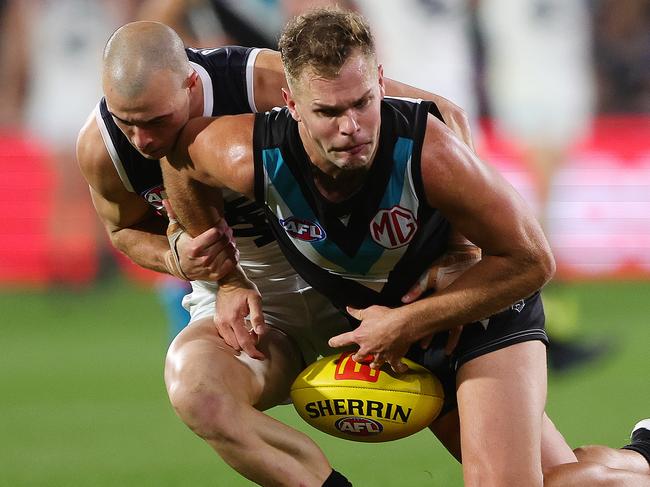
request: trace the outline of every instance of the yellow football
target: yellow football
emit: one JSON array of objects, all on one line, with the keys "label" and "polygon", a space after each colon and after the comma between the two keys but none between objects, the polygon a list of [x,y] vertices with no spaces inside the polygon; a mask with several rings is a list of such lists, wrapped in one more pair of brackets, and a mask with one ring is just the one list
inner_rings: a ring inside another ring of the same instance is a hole
[{"label": "yellow football", "polygon": [[387,364],[379,370],[371,369],[368,365],[355,362],[351,359],[352,351],[325,357],[313,363],[300,373],[291,387],[291,398],[298,413],[307,423],[324,432],[343,439],[365,442],[382,442],[403,438],[419,431],[430,424],[437,416],[442,408],[444,396],[442,386],[437,378],[423,367],[407,359],[402,360],[410,367],[406,373],[396,374]]}]

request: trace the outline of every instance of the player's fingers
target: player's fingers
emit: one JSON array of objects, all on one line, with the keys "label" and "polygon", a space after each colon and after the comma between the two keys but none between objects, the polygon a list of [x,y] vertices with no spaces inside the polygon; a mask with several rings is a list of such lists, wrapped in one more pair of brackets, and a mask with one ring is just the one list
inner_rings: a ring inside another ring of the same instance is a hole
[{"label": "player's fingers", "polygon": [[421,349],[426,350],[431,344],[434,334],[432,333],[423,338],[419,341],[419,345]]},{"label": "player's fingers", "polygon": [[357,352],[351,355],[351,359],[356,362],[362,364],[369,365],[376,360],[374,354],[370,354],[366,352],[363,353],[361,347]]},{"label": "player's fingers", "polygon": [[162,202],[163,205],[167,214],[169,220],[172,221],[172,219],[175,223],[177,219],[177,217],[175,213],[169,200],[167,199],[163,199]]},{"label": "player's fingers", "polygon": [[393,360],[389,361],[391,367],[395,372],[399,374],[404,373],[409,369],[408,365],[401,361],[401,359],[395,359],[397,360]]},{"label": "player's fingers", "polygon": [[210,228],[193,239],[193,248],[191,252],[191,257],[197,257],[210,254],[213,246],[218,243],[222,236],[221,231],[214,227]]},{"label": "player's fingers", "polygon": [[375,369],[380,369],[385,362],[386,362],[382,355],[380,354],[376,354],[375,353],[374,358],[370,364],[369,363],[370,368]]},{"label": "player's fingers", "polygon": [[462,333],[463,327],[462,325],[457,327],[450,330],[450,334],[444,349],[446,355],[451,355],[454,350],[458,344]]},{"label": "player's fingers", "polygon": [[262,300],[260,296],[256,295],[248,300],[249,310],[249,319],[252,325],[252,329],[258,336],[262,336],[266,330],[266,325],[264,315],[262,309]]},{"label": "player's fingers", "polygon": [[333,337],[329,339],[328,343],[331,348],[337,348],[345,346],[356,343],[354,337],[354,332],[353,331],[349,332],[346,332],[339,335]]},{"label": "player's fingers", "polygon": [[417,281],[401,299],[402,302],[406,304],[410,303],[418,299],[424,292],[435,284],[435,277],[437,274],[437,265],[433,268],[427,269],[420,277]]},{"label": "player's fingers", "polygon": [[238,261],[239,253],[236,249],[227,256],[221,256],[208,265],[210,271],[211,279],[218,280],[224,277],[234,270]]},{"label": "player's fingers", "polygon": [[256,348],[257,338],[254,332],[247,327],[247,323],[244,321],[241,326],[236,326],[234,331],[241,349],[245,352],[252,358],[260,360],[264,360],[265,357],[263,353]]},{"label": "player's fingers", "polygon": [[232,231],[228,228],[224,231],[218,228],[213,227],[211,230],[216,233],[211,234],[206,239],[201,242],[202,245],[198,248],[202,255],[208,256],[213,259],[220,255],[224,250],[228,250],[235,247],[235,243],[232,236]]},{"label": "player's fingers", "polygon": [[184,231],[183,227],[180,224],[176,219],[170,218],[168,222],[168,225],[166,230],[166,234],[171,243],[174,242],[174,245],[179,245],[175,242],[180,239],[182,234]]},{"label": "player's fingers", "polygon": [[225,324],[215,315],[214,320],[215,325],[220,336],[222,337],[226,344],[233,348],[234,350],[239,351],[241,350],[239,343],[231,327]]},{"label": "player's fingers", "polygon": [[362,314],[363,310],[361,309],[354,308],[350,306],[346,306],[346,310],[349,315],[358,320],[362,320]]}]

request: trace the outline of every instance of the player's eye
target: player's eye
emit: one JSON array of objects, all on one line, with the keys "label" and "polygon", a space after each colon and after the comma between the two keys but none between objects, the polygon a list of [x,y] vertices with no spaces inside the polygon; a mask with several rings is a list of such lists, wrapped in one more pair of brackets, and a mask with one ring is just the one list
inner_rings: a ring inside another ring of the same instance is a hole
[{"label": "player's eye", "polygon": [[321,116],[330,118],[334,117],[338,115],[338,111],[337,110],[329,109],[320,109],[316,111],[317,114]]},{"label": "player's eye", "polygon": [[358,109],[363,108],[369,105],[370,99],[370,97],[365,97],[357,102],[354,106]]}]

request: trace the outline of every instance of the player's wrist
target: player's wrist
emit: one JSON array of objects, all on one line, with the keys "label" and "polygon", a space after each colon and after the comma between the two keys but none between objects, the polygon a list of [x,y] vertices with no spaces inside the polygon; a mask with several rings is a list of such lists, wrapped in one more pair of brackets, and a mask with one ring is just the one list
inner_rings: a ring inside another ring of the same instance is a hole
[{"label": "player's wrist", "polygon": [[181,267],[179,258],[177,253],[174,250],[170,249],[165,252],[164,257],[164,263],[166,269],[169,274],[182,280],[189,281],[191,280],[185,273]]},{"label": "player's wrist", "polygon": [[255,284],[247,277],[242,267],[237,263],[233,270],[217,280],[218,285],[221,289],[234,288],[256,288]]}]

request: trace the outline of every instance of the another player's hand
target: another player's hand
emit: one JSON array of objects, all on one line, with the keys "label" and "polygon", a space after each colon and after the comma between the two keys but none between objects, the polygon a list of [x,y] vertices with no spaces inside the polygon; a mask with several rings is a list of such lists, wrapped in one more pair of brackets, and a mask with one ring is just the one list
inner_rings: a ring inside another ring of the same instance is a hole
[{"label": "another player's hand", "polygon": [[237,351],[243,351],[253,358],[261,360],[265,358],[264,354],[256,348],[259,338],[266,332],[267,328],[262,311],[262,301],[260,293],[254,283],[246,278],[240,268],[227,277],[228,281],[220,280],[216,300],[216,311],[214,319],[215,325],[220,335],[228,345]]},{"label": "another player's hand", "polygon": [[394,371],[400,373],[405,372],[409,367],[401,361],[413,341],[406,331],[407,318],[402,308],[391,308],[374,305],[364,309],[347,308],[348,313],[361,322],[355,330],[338,335],[329,340],[329,345],[335,348],[358,344],[359,348],[351,358],[358,362],[369,363],[371,368],[378,369],[385,363],[390,364]]},{"label": "another player's hand", "polygon": [[[416,301],[427,291],[435,292],[446,288],[468,269],[481,260],[481,250],[472,244],[461,236],[457,235],[452,249],[436,260],[428,270],[424,272],[418,280],[400,300],[406,304]],[[462,325],[450,330],[450,334],[445,347],[445,354],[450,355],[458,344],[463,329]],[[435,334],[430,334],[418,341],[422,349],[428,348]]]},{"label": "another player's hand", "polygon": [[172,252],[176,252],[177,265],[179,269],[179,277],[189,280],[203,280],[216,281],[229,274],[236,267],[239,257],[239,252],[234,243],[232,231],[223,219],[214,227],[193,238],[185,231],[179,223],[168,200],[163,200],[169,219],[167,233]]}]

